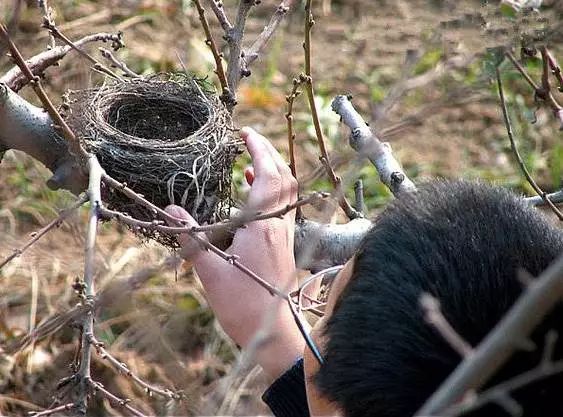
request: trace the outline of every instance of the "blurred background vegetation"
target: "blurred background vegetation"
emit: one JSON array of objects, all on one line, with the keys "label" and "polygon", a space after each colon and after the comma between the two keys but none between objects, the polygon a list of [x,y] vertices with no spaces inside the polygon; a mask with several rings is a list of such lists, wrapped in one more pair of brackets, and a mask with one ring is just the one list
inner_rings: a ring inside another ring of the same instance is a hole
[{"label": "blurred background vegetation", "polygon": [[[563,2],[545,0],[540,13],[519,14],[494,2],[433,0],[325,0],[314,2],[313,69],[318,107],[333,161],[353,197],[352,184],[358,177],[363,179],[368,213],[375,216],[391,197],[371,165],[353,163],[354,153],[347,145],[347,132],[329,106],[336,94],[353,94],[356,107],[391,146],[413,180],[436,177],[485,179],[530,195],[531,191],[513,159],[500,111],[495,84],[491,80],[492,50],[498,45],[512,45],[519,51],[520,37],[536,29],[554,31],[548,45],[556,57],[563,61],[562,23]],[[115,394],[132,399],[137,407],[152,415],[245,414],[267,413],[259,398],[265,384],[257,368],[230,375],[238,350],[216,324],[188,264],[176,269],[155,271],[149,283],[100,313],[97,319],[97,335],[117,357],[141,375],[157,384],[184,390],[187,399],[179,404],[148,397],[125,377],[116,377],[103,360],[95,360],[94,376]],[[55,21],[62,32],[74,40],[94,32],[123,32],[126,48],[116,53],[133,71],[143,74],[188,70],[215,82],[213,57],[207,48],[195,9],[189,0],[51,0]],[[86,211],[80,211],[30,250],[0,271],[0,343],[6,343],[33,328],[48,316],[77,303],[71,284],[81,275]],[[238,126],[250,125],[272,140],[281,152],[287,153],[285,108],[292,81],[303,70],[303,5],[298,2],[247,79],[242,80],[234,119]],[[24,154],[8,151],[0,165],[0,257],[7,256],[74,199],[67,191],[50,191],[45,184],[50,172]],[[0,355],[0,414],[19,415],[50,405],[58,380],[71,372],[68,367],[76,346],[76,331],[68,328],[15,356]],[[547,192],[561,187],[563,178],[563,144],[557,124],[547,109],[536,110],[531,89],[513,68],[505,63],[502,67],[515,134],[527,167]],[[157,265],[169,253],[152,242],[142,242],[117,225],[107,223],[100,229],[98,289],[127,278],[140,268]],[[297,99],[294,112],[297,147],[297,170],[302,190],[331,190],[323,174],[306,100]],[[58,66],[48,69],[44,82],[52,99],[59,104],[64,91],[91,87],[104,81],[101,75],[91,70],[87,62],[71,52]],[[27,58],[46,49],[48,39],[36,1],[24,1],[13,38]],[[264,0],[254,8],[248,24],[247,41],[260,32],[279,2]],[[235,167],[233,193],[243,200],[245,187],[242,171],[250,160],[243,154]],[[121,414],[99,397],[88,412],[92,415]],[[537,81],[541,77],[541,60],[528,57],[524,66]],[[13,11],[13,1],[0,2],[0,20],[7,22]],[[38,105],[32,89],[25,88],[19,94]],[[0,57],[0,74],[13,65],[6,56]],[[236,8],[235,0],[225,0],[225,9],[232,14]],[[221,30],[209,12],[217,40]],[[97,44],[87,48],[98,57]]]}]

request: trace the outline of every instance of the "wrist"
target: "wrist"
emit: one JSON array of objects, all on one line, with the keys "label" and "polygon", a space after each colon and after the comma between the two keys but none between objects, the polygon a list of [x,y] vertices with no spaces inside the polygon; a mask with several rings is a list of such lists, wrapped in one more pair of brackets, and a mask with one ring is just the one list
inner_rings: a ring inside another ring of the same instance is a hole
[{"label": "wrist", "polygon": [[[265,333],[257,340],[256,351],[256,361],[263,369],[268,378],[273,381],[283,374],[289,368],[294,365],[297,360],[303,356],[305,345],[305,341],[293,319],[290,313],[275,323],[277,324],[270,331]],[[252,349],[252,345],[248,345],[246,349]]]}]

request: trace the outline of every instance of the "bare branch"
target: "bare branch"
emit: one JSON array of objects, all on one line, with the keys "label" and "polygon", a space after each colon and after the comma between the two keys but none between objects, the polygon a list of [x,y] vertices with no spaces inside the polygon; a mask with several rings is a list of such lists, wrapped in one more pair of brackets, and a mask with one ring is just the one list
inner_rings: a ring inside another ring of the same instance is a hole
[{"label": "bare branch", "polygon": [[20,248],[14,249],[12,254],[5,259],[0,263],[0,270],[8,263],[12,260],[21,255],[35,243],[39,240],[50,231],[55,228],[61,225],[64,220],[72,214],[75,210],[81,206],[87,201],[87,197],[83,196],[76,201],[73,205],[66,209],[62,210],[58,217],[54,219],[38,231],[33,233],[31,239],[24,245]]},{"label": "bare branch", "polygon": [[101,358],[108,361],[114,369],[130,378],[145,389],[146,393],[150,396],[154,393],[169,399],[177,400],[181,398],[181,394],[172,391],[167,389],[162,389],[154,386],[144,381],[132,372],[125,363],[122,362],[117,359],[106,350],[104,343],[98,341],[91,333],[88,338],[90,344],[92,344]]},{"label": "bare branch", "polygon": [[563,109],[557,101],[550,90],[549,82],[547,76],[548,58],[546,55],[546,51],[545,47],[540,48],[542,55],[544,69],[542,77],[542,86],[538,86],[534,80],[530,76],[527,72],[510,51],[505,52],[505,56],[510,60],[515,67],[522,75],[534,90],[535,98],[545,101],[550,108],[560,124],[560,130],[563,130]]},{"label": "bare branch", "polygon": [[255,5],[255,0],[239,0],[239,4],[235,23],[233,28],[228,32],[226,32],[226,37],[229,47],[229,58],[227,66],[227,76],[229,88],[234,92],[237,90],[239,81],[243,75],[248,75],[247,73],[243,73],[241,69],[242,69],[241,61],[244,57],[242,42],[243,42],[246,21],[251,9]]},{"label": "bare branch", "polygon": [[302,93],[298,90],[301,84],[301,79],[294,78],[292,91],[286,96],[287,106],[287,111],[285,116],[287,121],[288,139],[289,155],[290,159],[290,163],[289,165],[293,176],[297,179],[296,166],[294,145],[295,139],[295,134],[293,130],[293,108],[295,99]]},{"label": "bare branch", "polygon": [[276,9],[269,21],[258,37],[251,46],[244,54],[244,64],[241,71],[241,75],[249,74],[249,68],[252,64],[263,52],[269,41],[295,2],[295,0],[283,0]]},{"label": "bare branch", "polygon": [[206,43],[209,47],[213,55],[216,65],[216,73],[219,79],[222,91],[221,99],[229,109],[232,109],[236,103],[234,92],[230,88],[225,72],[222,61],[222,55],[219,51],[210,30],[209,24],[205,15],[205,11],[201,4],[200,0],[194,0],[199,16],[200,21],[204,30],[206,37]]},{"label": "bare branch", "polygon": [[416,187],[403,170],[399,163],[394,157],[388,143],[383,143],[378,139],[358,112],[356,111],[351,102],[346,96],[337,96],[332,103],[332,108],[342,119],[343,123],[350,128],[351,134],[349,139],[351,147],[358,152],[360,156],[368,158],[376,168],[382,182],[392,191],[395,196],[400,196],[401,193],[413,191]]},{"label": "bare branch", "polygon": [[[38,3],[39,7],[43,10],[43,19],[47,26],[51,26],[55,25],[53,17],[53,10],[49,6],[47,0],[39,0]],[[54,34],[49,33],[49,50],[56,46]]]},{"label": "bare branch", "polygon": [[[271,294],[285,298],[285,294],[279,289],[263,279],[244,265],[239,262],[237,257],[228,254],[209,242],[198,233],[188,230],[187,234],[205,249],[214,253],[241,271],[265,289]],[[117,181],[106,174],[103,174],[103,181],[116,190],[121,192],[135,201],[143,205],[162,217],[174,225],[182,225],[183,221],[174,217],[141,196],[125,185]]]},{"label": "bare branch", "polygon": [[497,66],[496,71],[497,82],[504,121],[512,150],[516,157],[519,165],[527,180],[536,192],[545,202],[557,216],[563,222],[563,214],[547,196],[547,195],[537,184],[527,169],[521,157],[515,142],[509,117],[506,105],[500,72]]},{"label": "bare branch", "polygon": [[47,409],[43,411],[39,412],[34,412],[30,413],[30,417],[45,417],[65,411],[70,411],[76,406],[72,403],[68,403],[57,407]]},{"label": "bare branch", "polygon": [[90,379],[88,379],[88,386],[95,392],[99,392],[105,397],[114,405],[121,407],[127,410],[133,415],[139,417],[147,417],[142,412],[129,405],[130,399],[123,399],[113,394],[104,387],[101,383],[93,381]]},{"label": "bare branch", "polygon": [[466,357],[472,354],[473,350],[471,346],[460,336],[442,314],[439,301],[434,297],[428,293],[424,293],[420,298],[420,304],[424,312],[426,322],[433,326],[447,343],[462,357]]},{"label": "bare branch", "polygon": [[117,68],[123,71],[124,75],[134,78],[139,78],[140,75],[131,70],[125,63],[119,60],[107,49],[99,47],[99,50],[103,57],[107,59],[112,67]]},{"label": "bare branch", "polygon": [[442,415],[443,411],[461,398],[467,391],[476,390],[483,386],[496,371],[501,368],[517,349],[523,339],[524,341],[534,329],[560,300],[563,293],[563,256],[561,256],[536,279],[528,286],[513,306],[482,342],[474,349],[473,354],[465,358],[462,362],[415,415],[423,417]]},{"label": "bare branch", "polygon": [[224,5],[222,0],[207,0],[211,8],[215,14],[219,22],[223,29],[226,34],[230,32],[233,28],[233,27],[228,18],[225,12]]},{"label": "bare branch", "polygon": [[466,397],[458,403],[445,410],[444,416],[454,416],[463,415],[480,408],[488,403],[498,402],[498,398],[503,398],[510,395],[510,393],[535,382],[563,372],[563,361],[559,361],[553,362],[553,348],[558,336],[555,332],[549,332],[546,336],[545,348],[542,356],[542,360],[537,366],[530,370],[494,386],[475,396]]},{"label": "bare branch", "polygon": [[29,80],[35,92],[52,119],[68,141],[71,151],[77,156],[86,157],[86,153],[82,148],[76,137],[54,106],[44,90],[38,77],[33,74],[27,65],[19,51],[9,36],[4,25],[0,22],[0,36],[2,39],[9,47],[12,57],[25,75]]},{"label": "bare branch", "polygon": [[336,265],[341,265],[350,259],[358,247],[363,237],[371,227],[372,223],[367,219],[359,217],[345,224],[325,224],[303,219],[298,219],[296,224],[294,252],[297,266],[301,269],[317,271]]},{"label": "bare branch", "polygon": [[[563,203],[563,190],[559,190],[559,191],[552,193],[546,195],[547,199],[548,199],[554,204],[559,204]],[[525,202],[526,201],[533,206],[542,206],[546,204],[544,198],[541,197],[543,196],[531,196],[533,197],[529,197],[525,198]]]},{"label": "bare branch", "polygon": [[[102,205],[101,190],[101,183],[103,171],[96,157],[92,155],[88,158],[89,168],[89,185],[88,194],[91,204],[87,230],[85,252],[84,281],[84,288],[85,304],[93,306],[94,304],[96,292],[94,282],[94,277],[96,269],[95,254],[98,221],[99,219],[99,209]],[[91,350],[92,346],[88,339],[93,335],[94,319],[93,311],[89,311],[83,318],[81,331],[82,333],[80,366],[77,373],[79,384],[78,400],[76,404],[80,411],[85,413],[87,409],[87,404],[91,378]]]},{"label": "bare branch", "polygon": [[326,171],[329,180],[336,190],[338,200],[341,207],[349,219],[354,219],[361,216],[350,204],[345,197],[343,192],[341,179],[336,175],[333,168],[326,148],[323,131],[321,127],[315,100],[313,83],[313,79],[311,73],[311,33],[314,22],[311,6],[313,0],[307,0],[305,8],[305,40],[303,45],[305,57],[305,73],[300,76],[300,81],[304,84],[307,95],[313,123],[317,140],[321,154],[319,158]]},{"label": "bare branch", "polygon": [[557,80],[559,84],[558,88],[560,92],[563,92],[563,74],[561,68],[558,63],[556,59],[550,51],[546,48],[545,49],[545,56],[552,73]]},{"label": "bare branch", "polygon": [[44,26],[57,38],[61,40],[69,46],[76,51],[82,56],[92,63],[94,69],[106,74],[115,79],[121,79],[120,77],[108,68],[98,61],[77,45],[71,40],[59,31],[54,25],[50,25],[48,22],[44,22]]},{"label": "bare branch", "polygon": [[[34,56],[26,61],[27,64],[33,74],[40,77],[48,67],[55,65],[69,53],[73,48],[67,45],[62,46],[58,46]],[[98,33],[86,36],[74,42],[76,46],[81,47],[89,43],[101,41],[102,42],[111,42],[113,50],[115,50],[123,46],[121,34],[102,33]],[[26,85],[29,81],[18,66],[16,66],[0,77],[0,83],[6,83],[13,91],[17,92]]]}]

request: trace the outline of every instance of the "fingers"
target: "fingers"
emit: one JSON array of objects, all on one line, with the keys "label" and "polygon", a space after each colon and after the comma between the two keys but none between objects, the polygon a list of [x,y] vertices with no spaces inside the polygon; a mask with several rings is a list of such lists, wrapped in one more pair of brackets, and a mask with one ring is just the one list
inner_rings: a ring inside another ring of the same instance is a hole
[{"label": "fingers", "polygon": [[[178,234],[178,240],[181,246],[180,254],[182,258],[199,263],[201,262],[206,254],[206,251],[202,249],[200,244],[193,238],[186,234]],[[168,214],[186,223],[187,227],[199,226],[196,220],[187,212],[181,207],[174,205],[170,205],[164,209]],[[200,235],[203,239],[207,239],[204,233],[200,233]]]},{"label": "fingers", "polygon": [[297,198],[297,182],[293,176],[288,166],[281,156],[268,140],[250,128],[246,127],[241,130],[241,137],[245,142],[252,159],[254,170],[252,177],[249,172],[245,172],[245,176],[249,184],[253,185],[249,197],[249,205],[259,210],[276,207],[293,203]]}]

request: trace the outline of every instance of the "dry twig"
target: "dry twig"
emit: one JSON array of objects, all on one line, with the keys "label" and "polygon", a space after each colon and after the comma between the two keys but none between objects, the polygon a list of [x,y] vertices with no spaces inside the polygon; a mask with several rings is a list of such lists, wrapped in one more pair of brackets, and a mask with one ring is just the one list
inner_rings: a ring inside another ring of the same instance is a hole
[{"label": "dry twig", "polygon": [[473,354],[466,357],[426,402],[415,415],[420,417],[437,416],[461,398],[468,391],[477,390],[484,385],[495,372],[502,367],[534,329],[561,299],[563,292],[563,256],[561,256],[536,279],[527,287],[518,300],[480,344],[473,350]]},{"label": "dry twig", "polygon": [[[47,68],[55,65],[69,53],[73,48],[68,45],[62,45],[40,53],[28,59],[26,62],[32,73],[37,76],[41,76]],[[104,33],[98,33],[86,36],[78,40],[73,42],[77,47],[81,47],[89,43],[101,41],[102,42],[111,42],[112,49],[116,50],[124,46],[120,34]],[[7,84],[13,91],[17,92],[26,85],[29,81],[26,76],[17,65],[0,77],[0,82]]]},{"label": "dry twig", "polygon": [[305,57],[305,72],[300,77],[300,82],[305,86],[313,123],[321,155],[319,158],[326,171],[329,180],[336,190],[337,198],[341,207],[349,219],[354,219],[362,216],[350,204],[345,197],[342,188],[342,181],[335,173],[330,160],[325,143],[324,136],[321,126],[315,101],[313,82],[311,67],[311,33],[314,23],[312,11],[312,0],[307,0],[305,8],[305,17],[304,22],[305,28],[305,40],[303,45]]},{"label": "dry twig", "polygon": [[0,270],[8,263],[12,260],[21,255],[35,243],[50,231],[57,227],[77,209],[83,205],[87,200],[87,196],[82,196],[71,206],[61,211],[58,217],[54,219],[38,231],[33,233],[31,239],[24,245],[20,248],[14,249],[12,254],[3,260],[0,264]]},{"label": "dry twig", "polygon": [[233,93],[230,89],[222,62],[222,55],[219,51],[210,29],[209,24],[205,15],[205,11],[201,4],[200,0],[194,0],[198,13],[200,21],[204,30],[206,37],[205,41],[212,53],[216,64],[216,73],[219,79],[222,92],[221,99],[229,109],[232,109],[236,103],[236,100]]},{"label": "dry twig", "polygon": [[428,293],[423,293],[420,299],[420,304],[424,312],[426,322],[433,326],[447,343],[462,357],[466,357],[472,354],[473,350],[469,344],[455,330],[442,314],[439,301],[434,297]]},{"label": "dry twig", "polygon": [[527,169],[524,162],[521,157],[515,142],[505,100],[501,76],[497,66],[496,71],[497,82],[503,117],[507,132],[513,152],[522,171],[530,184],[536,192],[545,202],[557,216],[563,222],[563,214],[548,197],[546,192],[541,189],[535,181]]}]

